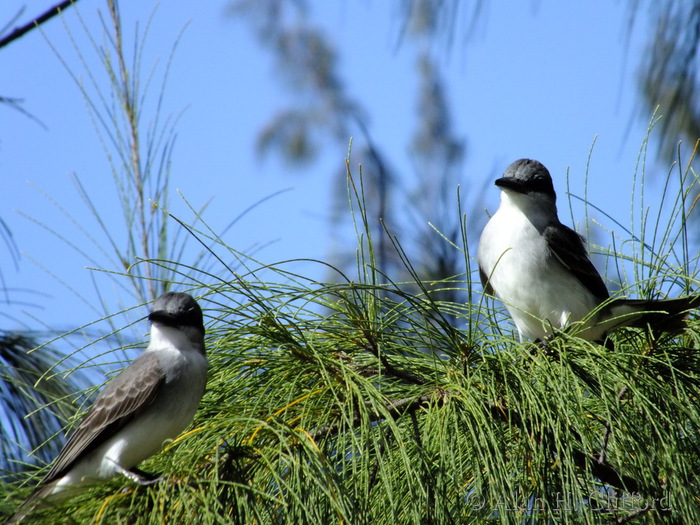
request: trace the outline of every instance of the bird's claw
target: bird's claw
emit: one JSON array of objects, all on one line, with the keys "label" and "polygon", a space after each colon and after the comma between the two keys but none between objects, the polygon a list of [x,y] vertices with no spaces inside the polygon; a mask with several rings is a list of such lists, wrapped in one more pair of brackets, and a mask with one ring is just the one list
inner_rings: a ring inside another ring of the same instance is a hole
[{"label": "bird's claw", "polygon": [[140,470],[133,466],[131,469],[125,469],[115,463],[117,470],[123,475],[132,481],[142,486],[147,486],[155,484],[163,480],[163,476],[155,476]]},{"label": "bird's claw", "polygon": [[538,339],[534,341],[535,347],[532,353],[535,354],[537,350],[541,351],[543,355],[550,356],[556,355],[557,352],[548,344],[552,341],[555,336],[554,333],[550,335],[546,336],[544,340]]}]

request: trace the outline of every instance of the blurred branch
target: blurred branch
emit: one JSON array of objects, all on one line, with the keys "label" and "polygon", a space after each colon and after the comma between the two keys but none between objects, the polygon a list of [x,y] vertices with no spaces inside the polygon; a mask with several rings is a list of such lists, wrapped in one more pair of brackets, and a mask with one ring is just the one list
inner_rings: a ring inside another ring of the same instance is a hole
[{"label": "blurred branch", "polygon": [[[700,1],[694,0],[690,2],[665,2],[654,5],[652,13],[655,30],[647,45],[648,49],[639,68],[639,87],[642,97],[642,113],[645,118],[659,106],[664,117],[660,122],[661,138],[659,145],[664,155],[674,157],[679,137],[686,137],[690,144],[694,144],[700,133],[700,120],[697,72],[700,41]],[[633,13],[640,9],[640,5],[636,2],[633,7]]]},{"label": "blurred branch", "polygon": [[17,98],[0,96],[0,104],[5,104],[18,111],[31,120],[32,120],[39,124],[44,130],[48,130],[48,128],[44,122],[30,112],[23,108],[22,105],[23,100]]},{"label": "blurred branch", "polygon": [[[34,334],[0,330],[0,412],[3,416],[3,423],[0,427],[0,482],[7,482],[15,479],[19,473],[31,466],[47,464],[60,451],[61,439],[53,439],[62,429],[69,414],[75,411],[74,394],[88,387],[89,382],[84,371],[72,368],[72,361],[49,346],[40,346]],[[31,450],[30,458],[26,457]]]},{"label": "blurred branch", "polygon": [[20,38],[33,29],[46,22],[66,9],[77,2],[79,0],[66,0],[52,7],[30,22],[22,26],[16,28],[9,34],[1,39],[0,40],[0,48],[1,48]]}]

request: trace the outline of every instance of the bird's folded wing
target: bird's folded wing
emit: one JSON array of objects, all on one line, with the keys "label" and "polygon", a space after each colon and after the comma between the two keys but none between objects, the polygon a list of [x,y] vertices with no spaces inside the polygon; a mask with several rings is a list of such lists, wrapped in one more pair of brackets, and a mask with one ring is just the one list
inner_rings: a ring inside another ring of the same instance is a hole
[{"label": "bird's folded wing", "polygon": [[494,290],[490,283],[490,276],[488,276],[481,265],[479,265],[479,273],[480,279],[484,292],[489,295],[494,295]]},{"label": "bird's folded wing", "polygon": [[599,273],[593,265],[588,256],[585,246],[583,237],[573,230],[562,224],[547,226],[542,234],[550,250],[560,263],[573,274],[596,298],[605,299],[609,297],[608,291]]},{"label": "bird's folded wing", "polygon": [[122,428],[136,415],[151,404],[164,380],[158,356],[152,353],[145,352],[111,381],[104,388],[75,431],[70,437],[42,483],[48,483],[64,475],[82,455],[95,449]]}]

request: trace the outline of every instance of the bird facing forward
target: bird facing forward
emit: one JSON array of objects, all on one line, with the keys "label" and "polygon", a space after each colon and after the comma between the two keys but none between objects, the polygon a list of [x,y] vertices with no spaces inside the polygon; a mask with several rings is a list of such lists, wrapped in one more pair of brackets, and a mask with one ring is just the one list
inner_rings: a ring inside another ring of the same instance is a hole
[{"label": "bird facing forward", "polygon": [[511,164],[495,183],[501,190],[500,206],[484,228],[478,247],[478,260],[480,276],[485,292],[502,300],[514,321],[521,341],[528,339],[545,341],[548,336],[574,322],[586,320],[577,335],[590,341],[602,341],[611,330],[623,326],[641,327],[649,325],[656,330],[676,331],[684,326],[688,310],[700,305],[700,296],[696,295],[674,299],[658,300],[610,299],[609,293],[600,275],[588,257],[583,238],[576,232],[559,221],[556,205],[556,196],[551,177],[546,167],[536,160],[522,159]]}]

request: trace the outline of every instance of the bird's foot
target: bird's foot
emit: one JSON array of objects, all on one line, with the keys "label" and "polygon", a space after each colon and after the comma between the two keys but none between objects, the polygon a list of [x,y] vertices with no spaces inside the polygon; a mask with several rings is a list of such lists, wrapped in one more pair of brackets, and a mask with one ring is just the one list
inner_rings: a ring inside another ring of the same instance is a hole
[{"label": "bird's foot", "polygon": [[123,475],[128,478],[132,481],[140,485],[144,486],[153,485],[163,480],[162,476],[157,476],[140,470],[133,466],[131,469],[125,469],[117,464],[116,466],[117,470]]},{"label": "bird's foot", "polygon": [[128,471],[133,477],[132,478],[137,484],[146,486],[155,484],[163,480],[163,476],[157,476],[153,474],[145,472],[134,467]]},{"label": "bird's foot", "polygon": [[557,351],[549,344],[555,336],[554,334],[546,336],[544,340],[538,339],[534,341],[535,347],[532,353],[534,354],[537,350],[541,351],[545,356],[553,356],[557,354]]}]

